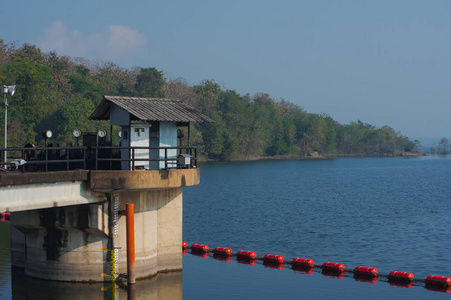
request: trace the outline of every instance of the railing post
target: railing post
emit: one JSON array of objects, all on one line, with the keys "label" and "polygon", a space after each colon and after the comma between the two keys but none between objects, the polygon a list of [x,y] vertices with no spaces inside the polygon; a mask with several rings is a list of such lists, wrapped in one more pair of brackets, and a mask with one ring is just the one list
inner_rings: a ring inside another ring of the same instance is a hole
[{"label": "railing post", "polygon": [[[25,157],[25,150],[23,149],[21,150],[22,154],[21,155],[22,159],[26,160]],[[22,173],[26,172],[25,171],[25,165],[26,165],[25,163],[22,167]]]},{"label": "railing post", "polygon": [[69,170],[70,169],[69,160],[69,150],[70,149],[66,148],[66,154],[67,168],[66,170]]},{"label": "railing post", "polygon": [[46,146],[44,150],[45,152],[45,169],[47,173],[48,171],[48,150]]},{"label": "railing post", "polygon": [[195,166],[197,169],[197,148],[198,147],[194,148],[195,160]]},{"label": "railing post", "polygon": [[95,170],[98,170],[98,149],[99,148],[95,147]]},{"label": "railing post", "polygon": [[131,148],[132,152],[132,170],[136,169],[135,168],[135,149],[133,148]]},{"label": "railing post", "polygon": [[[113,162],[112,163],[113,154],[112,156],[113,150],[114,149],[110,148],[109,152],[110,156],[109,154],[110,162],[110,170],[112,170],[112,164]],[[112,143],[111,144],[112,146]]]},{"label": "railing post", "polygon": [[84,148],[82,149],[83,153],[83,169],[86,169],[86,148]]},{"label": "railing post", "polygon": [[168,159],[167,161],[168,157],[167,152],[168,152],[168,148],[165,148],[165,168],[167,171],[168,167]]}]

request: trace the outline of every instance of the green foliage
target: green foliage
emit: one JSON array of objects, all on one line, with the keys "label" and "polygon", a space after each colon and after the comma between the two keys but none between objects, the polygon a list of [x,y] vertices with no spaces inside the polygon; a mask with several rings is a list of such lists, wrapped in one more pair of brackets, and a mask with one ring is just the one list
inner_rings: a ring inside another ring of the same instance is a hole
[{"label": "green foliage", "polygon": [[142,68],[139,75],[137,77],[135,86],[136,96],[143,97],[151,97],[160,98],[164,97],[163,88],[165,82],[162,71],[158,71],[157,69],[152,67],[153,68]]},{"label": "green foliage", "polygon": [[76,94],[63,104],[59,108],[55,116],[58,121],[56,130],[60,133],[60,137],[64,139],[70,139],[72,131],[77,128],[83,131],[92,131],[96,129],[92,127],[92,122],[88,121],[89,116],[95,108],[94,104],[91,100],[81,96],[80,94]]},{"label": "green foliage", "polygon": [[[37,64],[29,57],[22,55],[16,55],[7,66],[7,70],[6,77],[17,86],[16,92],[9,102],[9,111],[11,119],[16,121],[23,126],[25,133],[27,142],[34,143],[35,139],[34,127],[54,109],[52,105],[52,100],[49,96],[49,92],[48,87],[51,82],[50,68],[44,65]],[[32,52],[34,57],[36,52]]]},{"label": "green foliage", "polygon": [[[65,57],[60,57],[55,53],[42,54],[40,50],[34,46],[25,44],[20,48],[15,48],[11,45],[6,45],[0,39],[0,65],[2,84],[15,84],[17,87],[15,95],[8,97],[9,107],[8,111],[9,131],[14,130],[13,134],[8,132],[10,142],[19,146],[25,143],[37,143],[42,139],[41,134],[43,130],[49,129],[53,131],[55,138],[63,140],[71,137],[73,129],[78,128],[85,130],[94,130],[99,126],[106,127],[104,123],[88,122],[88,118],[95,106],[99,104],[104,94],[112,94],[117,93],[118,86],[124,83],[116,78],[112,79],[110,74],[105,75],[103,69],[96,73],[98,66],[92,66],[76,63]],[[2,113],[0,114],[1,121],[5,121]]]},{"label": "green foliage", "polygon": [[437,149],[437,153],[440,154],[444,155],[450,153],[451,150],[451,146],[449,140],[447,138],[443,137],[440,141],[438,146]]},{"label": "green foliage", "polygon": [[[49,129],[53,130],[55,139],[63,145],[68,140],[73,140],[72,131],[77,128],[83,131],[94,131],[100,128],[108,128],[108,122],[98,122],[88,121],[88,117],[99,103],[104,95],[115,95],[153,97],[175,97],[194,107],[214,120],[214,124],[191,124],[191,144],[199,147],[198,155],[209,159],[230,160],[282,155],[306,156],[313,152],[325,155],[347,154],[376,155],[396,155],[403,151],[412,152],[418,151],[420,146],[418,141],[411,141],[387,126],[380,128],[359,121],[344,125],[340,124],[327,115],[309,114],[300,107],[285,100],[276,101],[266,94],[242,95],[233,90],[225,90],[213,80],[206,80],[197,85],[191,86],[183,79],[179,78],[166,81],[162,72],[153,67],[143,68],[124,69],[110,62],[94,63],[81,59],[73,60],[68,57],[61,57],[53,52],[42,54],[39,48],[26,44],[19,48],[14,44],[6,44],[0,38],[0,80],[2,84],[17,84],[17,92],[13,97],[9,97],[9,126],[8,133],[11,142],[19,145],[29,142],[40,142],[42,130]],[[437,147],[442,152],[449,151],[449,141],[445,139]],[[0,113],[0,123],[3,117]]]}]

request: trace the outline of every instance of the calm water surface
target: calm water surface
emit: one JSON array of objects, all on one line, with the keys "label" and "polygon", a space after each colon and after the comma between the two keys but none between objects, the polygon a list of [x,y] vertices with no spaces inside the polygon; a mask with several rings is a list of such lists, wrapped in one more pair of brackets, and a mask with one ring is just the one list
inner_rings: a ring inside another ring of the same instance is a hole
[{"label": "calm water surface", "polygon": [[[189,243],[205,243],[211,247],[220,246],[229,247],[233,250],[251,250],[262,256],[267,253],[280,254],[290,261],[294,256],[314,259],[316,264],[330,261],[343,263],[349,270],[358,265],[376,267],[382,275],[394,270],[410,272],[422,280],[429,274],[451,276],[451,157],[432,156],[415,158],[356,158],[315,161],[266,161],[239,163],[201,163],[201,185],[184,189],[184,218],[183,239]],[[354,299],[450,299],[450,294],[430,291],[421,286],[406,288],[393,287],[381,278],[374,284],[356,281],[349,273],[343,278],[327,277],[316,271],[309,275],[293,271],[287,266],[281,270],[266,268],[260,262],[253,266],[238,263],[234,260],[227,262],[186,254],[184,258],[183,274],[143,281],[137,287],[137,299],[180,299],[183,291],[183,299],[207,298],[212,299],[333,299],[341,298]],[[26,299],[24,295],[33,295],[33,299],[48,299],[48,294],[40,294],[39,289],[59,291],[53,294],[54,299],[61,299],[67,289],[76,291],[83,299],[110,299],[109,294],[101,291],[102,285],[52,284],[26,279],[19,275],[10,276],[8,224],[0,224],[0,299]],[[123,291],[117,295],[126,300],[127,296]]]},{"label": "calm water surface", "polygon": [[[184,190],[184,239],[189,243],[205,243],[211,247],[220,246],[230,247],[234,252],[241,249],[254,251],[260,256],[270,253],[283,255],[287,259],[302,257],[314,259],[317,265],[327,261],[344,263],[349,270],[358,265],[376,267],[382,275],[397,270],[415,273],[415,277],[424,279],[428,274],[451,276],[451,158],[435,156],[414,158],[356,158],[316,161],[273,161],[238,163],[210,163],[201,165],[201,185]],[[435,297],[451,296],[428,291],[422,287],[398,289],[380,280],[375,284],[356,282],[353,278],[331,279],[317,273],[311,275],[295,274],[291,269],[269,270],[260,265],[255,266],[241,265],[233,261],[225,265],[211,259],[207,261],[192,258],[187,254],[184,261],[184,296],[191,299],[200,294],[222,299],[230,299],[237,295],[247,298],[272,299],[282,295],[286,298],[335,298],[339,295],[354,299],[367,298],[427,299]],[[195,286],[200,276],[204,283],[202,292]],[[194,268],[198,269],[198,277],[188,277],[189,272]],[[212,268],[216,268],[216,273],[211,273]]]}]

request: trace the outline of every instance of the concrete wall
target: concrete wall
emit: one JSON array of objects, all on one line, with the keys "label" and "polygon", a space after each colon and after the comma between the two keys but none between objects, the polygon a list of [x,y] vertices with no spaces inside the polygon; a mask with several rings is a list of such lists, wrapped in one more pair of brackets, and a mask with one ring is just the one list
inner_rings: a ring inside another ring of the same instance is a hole
[{"label": "concrete wall", "polygon": [[[161,272],[182,270],[182,255],[181,251],[183,206],[182,187],[200,184],[199,169],[132,171],[91,171],[87,173],[69,173],[65,177],[44,173],[40,177],[36,174],[23,177],[16,176],[3,182],[13,185],[0,187],[1,192],[0,202],[14,204],[19,211],[11,209],[11,254],[12,266],[24,269],[26,275],[42,279],[61,281],[103,281],[111,279],[100,274],[111,274],[111,252],[101,250],[118,248],[117,274],[126,273],[126,220],[124,215],[117,221],[118,231],[117,237],[114,228],[114,218],[116,210],[125,210],[126,203],[135,203],[135,274],[137,279],[149,277]],[[116,197],[118,201],[118,209],[114,206]],[[19,209],[18,203],[24,207]],[[52,182],[45,182],[46,178]],[[68,181],[68,175],[72,180]]]},{"label": "concrete wall", "polygon": [[[126,203],[134,203],[135,209],[135,253],[136,257],[135,270],[137,278],[142,278],[154,275],[159,271],[173,271],[182,269],[182,255],[181,251],[183,207],[182,188],[175,188],[156,191],[138,192],[131,192],[115,194],[119,197],[119,210],[125,210]],[[119,218],[119,236],[114,238],[114,245],[122,248],[119,251],[119,273],[125,273],[127,268],[126,261],[126,236],[125,217]]]},{"label": "concrete wall", "polygon": [[6,188],[0,188],[0,211],[6,211],[10,212],[30,210],[35,210],[50,207],[60,207],[79,204],[84,204],[102,202],[106,200],[105,194],[93,192],[89,187],[87,181],[64,181],[66,182],[45,183],[21,185],[17,185]]},{"label": "concrete wall", "polygon": [[119,247],[119,254],[117,274],[127,272],[126,258],[126,220],[125,216],[120,217],[118,223],[118,235],[114,236],[112,220],[114,196],[119,198],[119,210],[125,210],[126,203],[135,203],[135,233],[136,279],[154,276],[160,271],[174,271],[182,269],[182,256],[181,252],[182,232],[182,188],[175,188],[154,191],[130,192],[123,192],[108,195],[108,201],[98,204],[83,205],[18,212],[11,213],[11,223],[14,227],[11,232],[11,248],[12,266],[24,268],[26,275],[42,279],[62,281],[100,281],[109,280],[109,277],[101,277],[102,273],[110,274],[111,267],[110,252],[101,250],[101,248],[112,249],[113,245]]},{"label": "concrete wall", "polygon": [[110,244],[108,225],[108,203],[101,204],[72,206],[11,213],[11,258],[12,266],[23,268],[28,276],[44,279],[63,281],[102,281],[101,273],[109,268],[107,261],[107,254],[101,251],[102,247],[106,247]]}]

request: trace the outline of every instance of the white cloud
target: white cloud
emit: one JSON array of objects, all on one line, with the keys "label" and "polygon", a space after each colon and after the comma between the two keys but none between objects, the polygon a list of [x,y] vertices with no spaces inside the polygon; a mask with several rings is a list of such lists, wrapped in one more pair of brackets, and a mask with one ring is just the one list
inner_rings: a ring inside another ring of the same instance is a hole
[{"label": "white cloud", "polygon": [[76,30],[69,31],[66,25],[60,21],[55,21],[51,26],[45,29],[43,38],[36,42],[36,45],[40,47],[43,51],[54,51],[58,54],[74,57],[81,57],[89,59],[96,59],[110,61],[126,66],[132,66],[138,62],[140,55],[148,52],[147,37],[138,31],[122,25],[111,25],[99,33],[94,32],[86,34]]},{"label": "white cloud", "polygon": [[146,43],[146,37],[142,34],[137,31],[138,30],[133,30],[125,26],[117,25],[110,25],[109,28],[110,35],[109,37],[108,46],[116,48],[120,48],[122,49],[127,48],[130,46],[144,46]]}]

